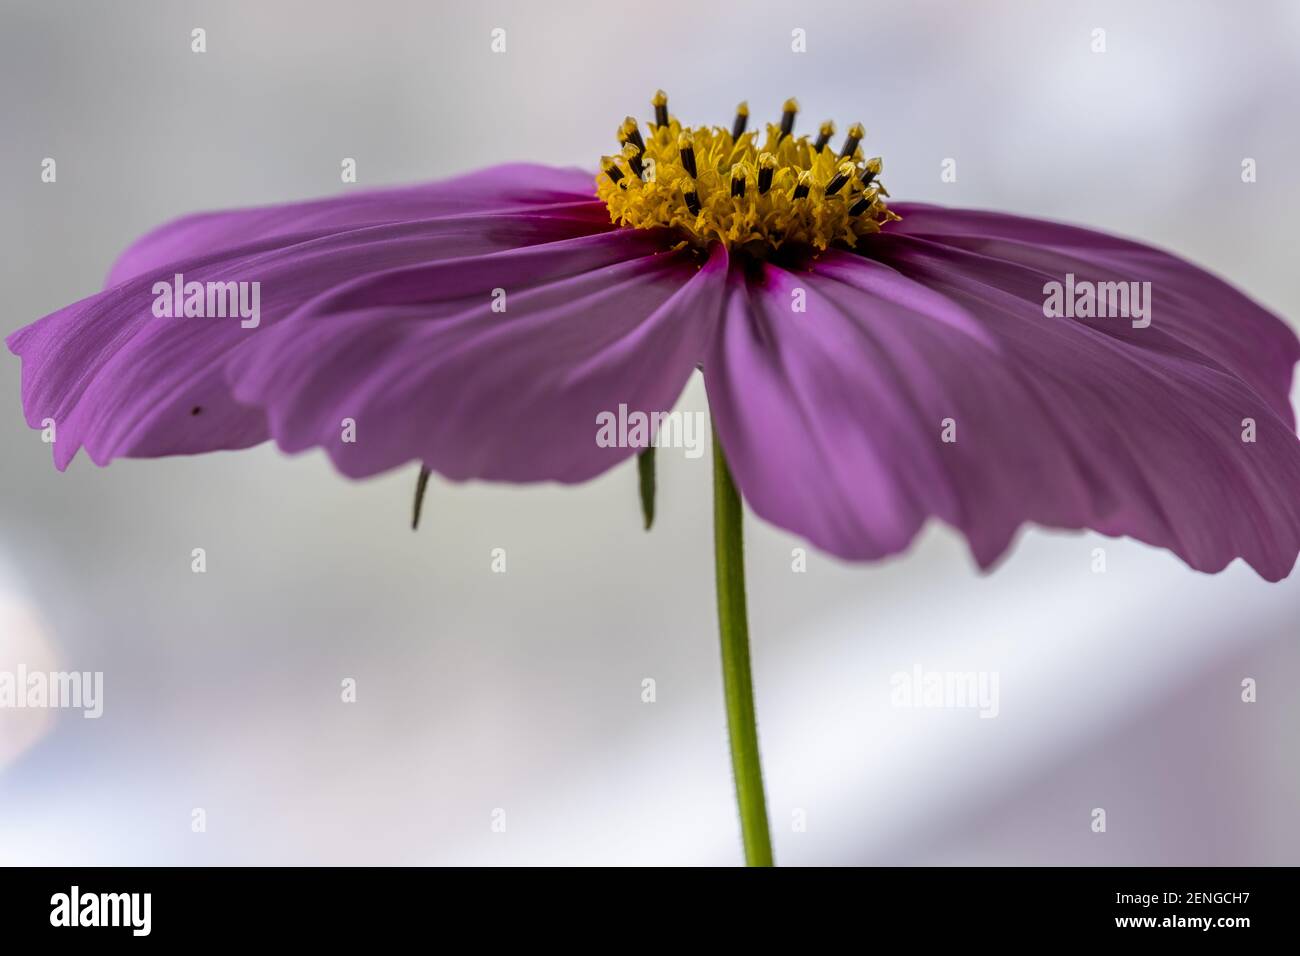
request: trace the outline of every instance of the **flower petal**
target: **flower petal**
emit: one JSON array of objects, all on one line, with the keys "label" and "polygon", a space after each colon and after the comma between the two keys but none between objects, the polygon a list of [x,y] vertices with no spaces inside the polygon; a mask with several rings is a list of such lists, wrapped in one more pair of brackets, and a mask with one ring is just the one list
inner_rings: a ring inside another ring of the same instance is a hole
[{"label": "flower petal", "polygon": [[[808,537],[817,546],[848,559],[874,559],[903,550],[930,514],[966,530],[981,561],[987,563],[1005,548],[1019,522],[1003,516],[1014,501],[1030,505],[1039,520],[1082,518],[1084,493],[1075,479],[1048,495],[1042,492],[1044,472],[1071,473],[1067,454],[1060,446],[1032,449],[1021,440],[1019,425],[1049,426],[1032,402],[1032,394],[1007,368],[992,337],[964,308],[876,263],[844,253],[825,253],[812,273],[793,273],[770,265],[747,281],[735,276],[729,291],[729,307],[714,350],[704,367],[710,402],[724,447],[745,498],[759,515]],[[1013,480],[971,469],[960,458],[966,446],[942,443],[943,419],[955,417],[963,429],[998,423],[999,408],[1025,407],[1018,426],[989,430],[990,449]],[[805,300],[806,312],[791,309],[798,296]]]},{"label": "flower petal", "polygon": [[[105,284],[108,288],[134,276],[155,271],[172,264],[255,245],[270,249],[264,240],[303,241],[361,227],[504,210],[521,211],[532,208],[593,202],[596,193],[591,172],[577,169],[560,169],[531,164],[506,164],[439,181],[410,186],[350,191],[327,199],[194,214],[177,219],[143,236],[123,253],[112,268]],[[590,207],[599,222],[609,220],[602,203]]]},{"label": "flower petal", "polygon": [[[1214,572],[1239,555],[1271,581],[1287,575],[1300,549],[1300,442],[1272,405],[1227,369],[1168,336],[1151,349],[1071,320],[1043,317],[1041,272],[910,237],[885,235],[868,246],[875,259],[829,252],[805,275],[769,267],[746,283],[732,281],[727,314],[705,372],[715,418],[739,485],[755,512],[845,559],[874,559],[904,549],[930,514],[963,531],[981,567],[997,560],[1022,522],[1130,535],[1174,551],[1195,568]],[[1257,420],[1258,442],[1241,442],[1241,419]],[[794,290],[804,289],[807,312],[790,311]],[[946,418],[954,423],[956,442],[942,441]]]},{"label": "flower petal", "polygon": [[[356,278],[400,267],[599,235],[611,229],[602,204],[596,199],[367,225],[332,225],[333,231],[301,230],[251,239],[234,248],[198,249],[188,233],[178,245],[190,256],[132,277],[103,292],[56,312],[8,337],[9,348],[23,358],[23,404],[29,424],[37,428],[45,418],[56,421],[55,464],[62,470],[83,444],[94,461],[102,465],[119,456],[147,457],[245,447],[268,438],[263,412],[235,403],[227,385],[226,362],[245,349],[256,349],[261,336],[305,301]],[[188,282],[257,282],[260,290],[260,326],[245,329],[238,318],[156,318],[152,312],[155,282],[170,283],[177,273]],[[163,246],[146,244],[136,262],[161,260]],[[544,182],[535,199],[555,195]],[[213,242],[221,241],[220,230],[209,234]],[[323,221],[327,214],[320,208],[313,214]],[[483,196],[484,203],[505,201]],[[335,218],[347,222],[346,210]]]},{"label": "flower petal", "polygon": [[[646,231],[620,230],[593,241],[585,252],[556,245],[411,268],[364,280],[309,304],[233,367],[236,397],[265,408],[275,440],[287,452],[323,446],[341,471],[356,478],[416,460],[452,479],[583,481],[635,453],[636,448],[599,446],[597,416],[623,406],[649,414],[670,409],[699,360],[719,310],[729,259],[720,247],[698,271],[689,252],[661,252],[661,237]],[[344,439],[341,422],[355,422],[354,442]],[[505,291],[504,310],[494,310],[494,288]]]},{"label": "flower petal", "polygon": [[[866,251],[889,245],[897,236],[908,235],[1007,261],[1041,273],[1043,282],[1061,282],[1067,272],[1089,282],[1151,282],[1151,326],[1141,329],[1115,319],[1080,320],[1141,348],[1179,348],[1194,350],[1208,364],[1223,368],[1256,390],[1285,421],[1295,424],[1288,396],[1294,367],[1300,359],[1300,340],[1281,319],[1220,278],[1169,253],[1130,240],[1064,224],[977,210],[958,210],[920,204],[896,204],[903,221],[891,224],[885,242],[868,242]],[[1041,309],[1044,300],[1041,284],[1036,298]]]}]

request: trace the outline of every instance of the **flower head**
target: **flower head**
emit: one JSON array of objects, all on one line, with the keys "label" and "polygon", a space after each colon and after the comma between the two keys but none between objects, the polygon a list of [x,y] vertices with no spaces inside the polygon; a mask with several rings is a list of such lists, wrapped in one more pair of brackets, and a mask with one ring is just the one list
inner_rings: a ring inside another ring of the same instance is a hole
[{"label": "flower head", "polygon": [[792,134],[799,105],[792,99],[785,101],[780,124],[768,124],[760,142],[759,132],[746,131],[750,108],[742,101],[730,130],[720,127],[684,127],[667,112],[667,96],[660,90],[651,101],[657,116],[644,139],[636,120],[629,116],[619,128],[620,154],[604,157],[596,182],[598,195],[606,203],[612,222],[637,228],[670,227],[701,248],[715,242],[761,255],[786,245],[807,246],[818,252],[837,242],[849,248],[898,216],[888,209],[885,190],[878,180],[882,167],[880,158],[865,159],[859,145],[865,134],[861,124],[852,124],[840,150],[829,147],[834,123],[823,123],[816,141]]}]

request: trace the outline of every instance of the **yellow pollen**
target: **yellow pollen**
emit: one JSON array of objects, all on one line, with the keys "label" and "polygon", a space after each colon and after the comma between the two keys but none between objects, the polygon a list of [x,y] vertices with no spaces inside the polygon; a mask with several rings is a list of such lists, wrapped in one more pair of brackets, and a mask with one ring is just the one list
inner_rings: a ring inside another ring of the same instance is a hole
[{"label": "yellow pollen", "polygon": [[789,246],[810,246],[815,254],[833,245],[850,247],[899,217],[888,209],[883,197],[889,196],[877,179],[883,166],[879,157],[864,161],[858,146],[866,134],[860,123],[851,125],[841,153],[827,147],[835,124],[821,123],[816,142],[792,132],[798,105],[793,98],[784,103],[780,124],[769,123],[764,130],[744,130],[750,110],[744,101],[737,107],[734,127],[684,127],[667,113],[667,95],[659,90],[651,100],[656,116],[643,140],[636,122],[631,116],[619,126],[620,154],[604,157],[596,180],[598,196],[606,203],[612,222],[634,228],[669,228],[698,248],[716,242],[757,252]]}]

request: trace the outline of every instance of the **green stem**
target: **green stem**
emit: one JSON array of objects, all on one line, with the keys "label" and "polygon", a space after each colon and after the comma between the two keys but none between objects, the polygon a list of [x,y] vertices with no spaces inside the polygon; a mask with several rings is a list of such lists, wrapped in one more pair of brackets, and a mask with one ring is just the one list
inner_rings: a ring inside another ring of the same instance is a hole
[{"label": "green stem", "polygon": [[746,861],[748,866],[773,866],[773,859],[762,777],[751,676],[745,590],[742,521],[742,505],[715,428],[713,441],[715,569],[725,697],[732,760]]}]

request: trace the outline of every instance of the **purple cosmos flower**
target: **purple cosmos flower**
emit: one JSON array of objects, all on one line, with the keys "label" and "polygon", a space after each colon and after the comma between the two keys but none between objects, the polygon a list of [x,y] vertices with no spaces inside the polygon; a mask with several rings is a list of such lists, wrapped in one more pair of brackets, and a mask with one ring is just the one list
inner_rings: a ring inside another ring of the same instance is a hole
[{"label": "purple cosmos flower", "polygon": [[[1270,581],[1288,575],[1300,549],[1300,450],[1288,394],[1300,343],[1284,322],[1221,280],[1165,252],[1086,229],[995,213],[890,202],[855,124],[837,149],[828,123],[814,140],[794,135],[795,101],[764,132],[750,131],[743,103],[731,127],[682,128],[658,93],[646,136],[630,118],[598,174],[528,165],[499,166],[443,182],[282,206],[188,216],[142,238],[115,263],[103,292],[59,310],[7,339],[23,362],[23,406],[30,425],[56,422],[55,465],[62,470],[83,445],[94,462],[247,447],[271,438],[288,453],[321,446],[341,472],[355,479],[414,462],[452,479],[583,482],[639,451],[595,442],[597,417],[623,405],[650,413],[670,410],[695,368],[702,369],[720,448],[719,584],[731,725],[752,725],[742,591],[737,593],[739,512],[730,477],[755,513],[843,559],[877,559],[903,550],[931,515],[961,531],[981,568],[998,560],[1023,522],[1125,535],[1171,550],[1196,570],[1215,572],[1239,556]],[[752,741],[732,739],[742,800],[762,801],[761,780],[741,767]],[[767,833],[746,817],[746,847]]]}]

